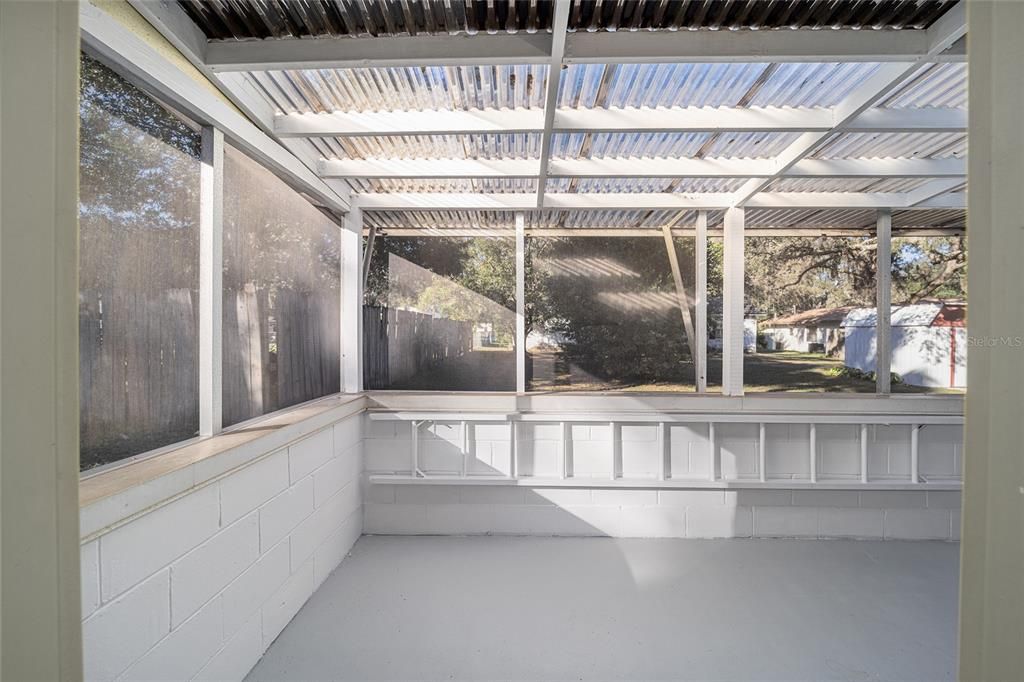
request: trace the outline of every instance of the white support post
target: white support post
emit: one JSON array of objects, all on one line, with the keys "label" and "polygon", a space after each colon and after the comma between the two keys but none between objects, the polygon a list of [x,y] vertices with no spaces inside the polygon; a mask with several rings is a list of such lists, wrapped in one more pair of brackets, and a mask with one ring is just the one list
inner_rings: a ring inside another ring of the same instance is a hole
[{"label": "white support post", "polygon": [[915,484],[920,482],[919,471],[919,435],[920,425],[914,424],[911,428],[910,461],[910,481]]},{"label": "white support post", "polygon": [[544,126],[541,134],[540,151],[540,161],[537,182],[536,207],[540,209],[544,206],[549,163],[554,135],[554,123],[557,110],[559,86],[562,69],[562,62],[565,48],[570,7],[568,0],[555,1],[551,26],[552,30],[551,50],[544,107]]},{"label": "white support post", "polygon": [[510,450],[509,475],[512,479],[518,478],[518,452],[519,448],[518,421],[512,420],[509,423]]},{"label": "white support post", "polygon": [[744,325],[744,208],[732,208],[725,211],[724,224],[723,321],[723,358],[722,387],[723,395],[738,396],[743,395]]},{"label": "white support post", "polygon": [[877,211],[876,226],[877,249],[876,270],[876,364],[876,389],[879,394],[889,394],[891,390],[891,235],[892,213],[891,208]]},{"label": "white support post", "polygon": [[569,467],[569,442],[571,435],[571,425],[567,422],[559,422],[560,441],[559,454],[559,479],[565,479],[568,477]]},{"label": "white support post", "polygon": [[699,211],[697,216],[696,229],[695,258],[696,287],[695,304],[695,340],[696,350],[695,363],[696,393],[705,393],[707,389],[707,339],[708,335],[707,320],[707,211]]},{"label": "white support post", "polygon": [[521,394],[526,392],[526,357],[525,282],[525,216],[521,211],[515,214],[515,284],[516,316],[515,342],[516,362],[516,392]]},{"label": "white support post", "polygon": [[341,291],[341,384],[343,393],[360,393],[363,389],[362,362],[362,318],[363,300],[362,277],[362,246],[363,218],[361,209],[354,208],[346,216],[341,233],[342,286]]},{"label": "white support post", "polygon": [[613,421],[610,425],[612,444],[612,464],[611,479],[615,480],[621,475],[622,469],[622,453],[621,430],[621,425]]},{"label": "white support post", "polygon": [[816,431],[816,424],[811,423],[809,427],[809,478],[811,483],[817,483],[817,454]]},{"label": "white support post", "polygon": [[681,315],[687,346],[690,351],[691,359],[696,363],[697,349],[697,343],[694,331],[694,326],[690,311],[690,306],[683,282],[681,270],[670,225],[666,224],[662,228],[663,237],[674,283],[677,305]]},{"label": "white support post", "polygon": [[377,230],[376,225],[372,225],[369,229],[366,238],[366,244],[363,250],[362,263],[362,273],[361,275],[362,289],[365,292],[370,271],[374,246],[375,245]]},{"label": "white support post", "polygon": [[419,427],[420,423],[415,420],[410,421],[411,430],[410,453],[410,475],[414,478],[418,476],[419,469],[418,462]]},{"label": "white support post", "polygon": [[460,476],[464,478],[467,476],[469,467],[468,462],[470,456],[469,431],[468,422],[464,420],[460,422],[461,452]]},{"label": "white support post", "polygon": [[861,483],[868,484],[868,428],[867,424],[861,424],[860,433],[860,477]]},{"label": "white support post", "polygon": [[766,426],[763,422],[759,424],[759,438],[758,447],[759,469],[760,481],[765,483],[767,479],[766,468]]},{"label": "white support post", "polygon": [[206,125],[202,130],[201,145],[199,255],[199,393],[200,437],[208,437],[219,433],[222,428],[222,390],[223,218],[224,138],[222,131]]},{"label": "white support post", "polygon": [[[0,632],[0,676],[5,680],[78,680],[83,679],[79,507],[79,393],[78,226],[79,31],[77,2],[0,2],[0,259],[0,519]],[[108,186],[110,192],[126,191],[126,187]],[[85,674],[97,677],[97,667]]]},{"label": "white support post", "polygon": [[714,422],[709,422],[709,469],[710,469],[709,478],[712,482],[718,480],[719,458],[716,445],[716,441],[715,426]]},{"label": "white support post", "polygon": [[659,480],[664,481],[668,479],[670,475],[670,441],[668,427],[669,425],[665,422],[659,422],[658,427],[659,474]]}]

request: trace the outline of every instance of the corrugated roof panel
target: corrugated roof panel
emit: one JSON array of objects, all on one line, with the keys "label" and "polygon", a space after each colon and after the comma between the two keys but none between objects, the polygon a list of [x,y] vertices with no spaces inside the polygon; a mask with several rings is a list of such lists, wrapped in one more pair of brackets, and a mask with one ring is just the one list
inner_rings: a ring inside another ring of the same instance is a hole
[{"label": "corrugated roof panel", "polygon": [[389,179],[354,179],[348,181],[353,190],[360,193],[488,193],[535,193],[537,185],[536,179],[508,179],[504,178],[466,179]]},{"label": "corrugated roof panel", "polygon": [[448,110],[466,110],[484,108],[543,108],[548,67],[544,65],[497,65],[493,66],[420,67],[393,67],[362,69],[334,69],[252,72],[246,75],[259,88],[263,90],[279,113],[317,113],[337,111]]},{"label": "corrugated roof panel", "polygon": [[967,136],[962,133],[841,133],[833,136],[810,156],[816,158],[961,158],[967,154]]},{"label": "corrugated roof panel", "polygon": [[686,158],[695,155],[712,136],[707,133],[687,133],[671,132],[667,133],[629,132],[620,133],[555,133],[552,138],[552,150],[551,154],[553,158],[608,157],[643,157]]},{"label": "corrugated roof panel", "polygon": [[[530,32],[550,30],[554,3],[549,0],[461,0],[311,0],[284,2],[240,2],[233,0],[178,0],[180,4],[210,39],[287,38],[314,36],[393,36],[430,34]],[[787,0],[783,1],[749,0],[573,0],[569,15],[569,29],[593,31],[707,29],[858,28],[925,29],[954,4],[956,0],[899,0],[877,1],[855,0]]]},{"label": "corrugated roof panel", "polygon": [[966,227],[966,209],[935,209],[933,210],[906,210],[893,212],[893,228],[937,228],[941,227],[960,228]]},{"label": "corrugated roof panel", "polygon": [[766,190],[772,192],[907,192],[918,188],[931,181],[931,178],[848,178],[823,177],[819,178],[781,178],[773,181]]},{"label": "corrugated roof panel", "polygon": [[519,159],[540,157],[540,134],[502,134],[397,136],[334,138],[309,138],[321,156],[328,159],[405,158]]},{"label": "corrugated roof panel", "polygon": [[791,228],[807,227],[811,228],[830,227],[861,228],[875,225],[876,211],[856,209],[748,209],[745,214],[745,223],[747,227],[764,227]]},{"label": "corrugated roof panel", "polygon": [[725,132],[715,134],[714,138],[706,150],[704,156],[708,158],[746,158],[757,159],[774,158],[798,138],[800,133]]},{"label": "corrugated roof panel", "polygon": [[805,63],[781,63],[749,102],[750,106],[783,106],[830,107],[836,105],[863,81],[878,70],[880,64],[872,63],[815,64]]},{"label": "corrugated roof panel", "polygon": [[879,103],[879,106],[890,108],[912,108],[943,107],[966,108],[968,104],[967,98],[968,70],[966,63],[940,63],[929,66],[921,73],[911,78],[886,99]]},{"label": "corrugated roof panel", "polygon": [[560,107],[583,108],[604,107],[608,108],[694,106],[735,106],[754,84],[767,67],[767,64],[720,64],[627,64],[613,65],[591,64],[571,64],[562,72],[558,102]]}]

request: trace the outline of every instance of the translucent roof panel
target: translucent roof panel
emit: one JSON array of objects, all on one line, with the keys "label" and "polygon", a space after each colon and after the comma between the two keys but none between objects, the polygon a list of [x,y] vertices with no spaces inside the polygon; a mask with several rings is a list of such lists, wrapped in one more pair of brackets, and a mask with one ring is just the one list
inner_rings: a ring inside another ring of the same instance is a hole
[{"label": "translucent roof panel", "polygon": [[[682,228],[695,226],[697,212],[693,210],[549,210],[525,212],[526,229],[659,229],[666,225]],[[514,230],[515,214],[511,211],[367,211],[364,215],[364,226],[382,229],[415,229],[425,231],[444,229],[477,229]],[[745,225],[749,228],[821,229],[828,228],[873,230],[876,223],[876,211],[861,209],[747,209]],[[964,229],[966,212],[962,209],[935,209],[931,210],[898,210],[893,212],[893,227],[898,230],[915,229]],[[711,228],[721,227],[722,211],[708,211],[708,223]]]},{"label": "translucent roof panel", "polygon": [[548,67],[544,65],[496,65],[491,66],[421,67],[394,67],[253,72],[246,76],[263,90],[280,113],[318,113],[331,111],[454,110],[489,108],[543,108]]},{"label": "translucent roof panel", "polygon": [[558,106],[574,108],[773,106],[829,107],[837,104],[857,85],[876,71],[879,65],[872,63],[793,63],[781,64],[759,63],[715,63],[703,64],[686,63],[682,64],[573,64],[563,71],[559,86]]},{"label": "translucent roof panel", "polygon": [[838,178],[820,177],[818,178],[783,178],[775,180],[770,184],[766,191],[779,192],[908,192],[918,188],[931,181],[931,178]]},{"label": "translucent roof panel", "polygon": [[498,178],[474,179],[388,179],[359,179],[347,180],[355,192],[364,193],[536,193],[538,180],[518,178],[514,179]]},{"label": "translucent roof panel", "polygon": [[456,158],[467,159],[540,158],[541,134],[525,134],[501,133],[496,134],[400,136],[353,137],[343,138],[310,138],[320,155],[327,159],[404,158]]},{"label": "translucent roof panel", "polygon": [[967,108],[967,92],[968,69],[966,63],[937,63],[929,66],[908,80],[891,95],[879,103],[880,107],[895,108],[916,108],[939,107]]},{"label": "translucent roof panel", "polygon": [[621,157],[647,157],[688,158],[696,154],[711,138],[711,133],[651,133],[623,132],[621,133],[557,133],[552,136],[551,157],[556,158]]},{"label": "translucent roof panel", "polygon": [[961,158],[967,155],[967,135],[962,133],[841,133],[833,136],[810,156],[816,158]]}]

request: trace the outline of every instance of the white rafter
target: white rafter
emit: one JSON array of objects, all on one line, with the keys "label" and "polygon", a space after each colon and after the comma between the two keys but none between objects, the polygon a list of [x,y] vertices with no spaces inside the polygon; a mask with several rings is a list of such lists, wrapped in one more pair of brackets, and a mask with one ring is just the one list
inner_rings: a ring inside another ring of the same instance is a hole
[{"label": "white rafter", "polygon": [[[830,131],[837,128],[836,110],[827,108],[793,107],[667,107],[651,108],[627,107],[623,108],[560,108],[555,111],[553,130],[559,132],[793,132]],[[340,112],[279,114],[274,117],[274,134],[280,138],[307,137],[347,137],[401,135],[452,135],[490,133],[535,133],[544,131],[544,115],[541,109],[504,109]],[[965,132],[968,114],[962,108],[936,108],[922,109],[870,109],[848,122],[842,128],[849,132]]]},{"label": "white rafter", "polygon": [[[685,32],[663,31],[573,32],[565,40],[565,63],[749,62],[856,62],[965,61],[963,51],[931,52],[927,32],[916,30],[892,31],[703,31]],[[215,72],[238,71],[347,68],[352,67],[435,66],[549,63],[553,42],[551,33],[518,33],[514,34],[336,38],[253,41],[210,41],[203,46],[205,61]]]},{"label": "white rafter", "polygon": [[[630,178],[641,177],[686,178],[732,178],[773,177],[777,175],[775,161],[770,159],[704,158],[601,157],[576,159],[554,158],[548,162],[548,177]],[[328,160],[320,162],[320,175],[325,178],[521,178],[538,176],[540,165],[538,159],[383,158]],[[934,159],[896,158],[858,158],[854,159],[805,159],[791,166],[781,177],[807,178],[814,177],[853,178],[958,178],[961,184],[966,173],[966,161],[956,158]]]},{"label": "white rafter", "polygon": [[[749,204],[751,198],[771,184],[775,177],[781,177],[787,170],[817,148],[837,130],[841,129],[901,85],[906,79],[922,69],[928,63],[922,58],[912,62],[899,62],[883,64],[874,74],[847,96],[835,109],[835,131],[804,133],[777,156],[778,170],[774,177],[751,179],[735,192],[732,205],[741,207]],[[949,10],[925,32],[926,46],[926,57],[936,55],[946,50],[966,34],[966,13],[963,0]]]},{"label": "white rafter", "polygon": [[[734,196],[730,193],[546,193],[543,207],[538,207],[533,193],[444,193],[410,192],[406,193],[369,193],[352,195],[354,205],[366,210],[526,210],[549,209],[596,210],[728,209]],[[834,209],[852,208],[861,209],[896,208],[900,209],[965,208],[964,194],[949,194],[913,205],[909,204],[909,194],[886,192],[766,192],[759,194],[746,204],[749,208]],[[959,200],[960,205],[949,205]]]},{"label": "white rafter", "polygon": [[537,187],[536,206],[544,206],[544,201],[552,142],[554,131],[554,119],[556,114],[562,62],[565,47],[567,27],[571,0],[555,0],[552,27],[552,36],[550,62],[544,108],[544,122],[540,147],[541,151]]}]

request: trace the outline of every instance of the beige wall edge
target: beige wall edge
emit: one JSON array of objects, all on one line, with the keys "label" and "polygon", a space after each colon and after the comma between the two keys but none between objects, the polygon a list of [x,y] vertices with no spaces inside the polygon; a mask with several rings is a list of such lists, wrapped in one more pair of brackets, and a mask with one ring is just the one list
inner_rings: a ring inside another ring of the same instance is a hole
[{"label": "beige wall edge", "polygon": [[966,413],[961,566],[959,676],[963,681],[1020,679],[1024,666],[1024,461],[1021,455],[1024,427],[1020,409],[1024,402],[1024,307],[1021,303],[1020,258],[1024,251],[1024,224],[1021,217],[1021,188],[1024,184],[1024,131],[1020,119],[1024,106],[1024,82],[1020,75],[1024,57],[1024,44],[1019,37],[1024,22],[1024,2],[993,0],[968,1],[970,90],[969,231],[970,245],[969,293],[971,344],[968,355],[971,388],[966,397]]},{"label": "beige wall edge", "polygon": [[79,24],[77,3],[51,1],[0,1],[0,369],[2,373],[0,419],[0,678],[7,680],[76,680],[82,677],[79,576],[78,509],[77,221]]}]

